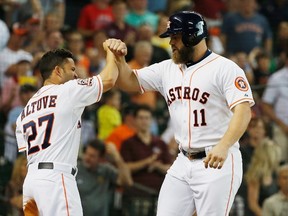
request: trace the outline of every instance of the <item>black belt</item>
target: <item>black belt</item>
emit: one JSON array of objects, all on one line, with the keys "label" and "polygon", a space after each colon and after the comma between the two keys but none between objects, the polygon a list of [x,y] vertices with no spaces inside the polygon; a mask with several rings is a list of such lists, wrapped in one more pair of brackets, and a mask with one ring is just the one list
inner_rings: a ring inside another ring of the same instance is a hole
[{"label": "black belt", "polygon": [[181,149],[181,151],[184,155],[185,156],[190,160],[201,159],[206,157],[206,153],[205,151],[195,152],[188,152],[183,149]]},{"label": "black belt", "polygon": [[[54,164],[51,162],[42,162],[38,163],[38,169],[54,169]],[[74,176],[76,172],[76,168],[72,168],[70,173]]]}]

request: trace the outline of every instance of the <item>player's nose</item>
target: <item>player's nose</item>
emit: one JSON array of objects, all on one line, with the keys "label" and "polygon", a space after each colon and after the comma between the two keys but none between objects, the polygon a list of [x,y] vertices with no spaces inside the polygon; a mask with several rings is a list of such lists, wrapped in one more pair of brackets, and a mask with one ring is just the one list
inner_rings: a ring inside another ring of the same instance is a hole
[{"label": "player's nose", "polygon": [[78,79],[78,75],[75,71],[74,74],[74,79]]}]

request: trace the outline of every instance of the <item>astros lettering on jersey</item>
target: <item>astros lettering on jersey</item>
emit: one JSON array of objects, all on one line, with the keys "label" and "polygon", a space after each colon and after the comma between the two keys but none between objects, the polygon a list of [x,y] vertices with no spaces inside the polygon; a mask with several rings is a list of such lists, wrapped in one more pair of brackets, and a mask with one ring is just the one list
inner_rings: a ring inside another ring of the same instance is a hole
[{"label": "astros lettering on jersey", "polygon": [[[247,101],[252,105],[254,104],[252,93],[245,75],[242,69],[238,67],[235,63],[215,53],[211,53],[210,55],[198,63],[188,67],[184,64],[180,66],[175,64],[172,60],[167,60],[149,67],[138,70],[134,70],[143,91],[153,90],[158,91],[163,95],[169,108],[172,124],[174,127],[176,141],[180,144],[183,149],[194,148],[200,148],[216,145],[226,131],[233,114],[230,110],[238,104]],[[239,147],[238,143],[234,144]]]},{"label": "astros lettering on jersey", "polygon": [[72,80],[60,85],[48,85],[44,86],[31,98],[18,118],[17,121],[16,135],[18,144],[19,151],[27,151],[28,165],[37,162],[46,161],[57,162],[76,166],[80,141],[81,125],[81,116],[85,107],[99,101],[101,97],[103,89],[102,82],[100,76],[95,76],[91,78],[85,79]]}]

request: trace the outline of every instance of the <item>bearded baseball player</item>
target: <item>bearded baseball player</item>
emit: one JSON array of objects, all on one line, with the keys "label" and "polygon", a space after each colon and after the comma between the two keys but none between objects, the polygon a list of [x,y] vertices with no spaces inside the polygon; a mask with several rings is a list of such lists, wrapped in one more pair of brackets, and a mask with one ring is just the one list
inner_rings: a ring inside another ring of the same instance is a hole
[{"label": "bearded baseball player", "polygon": [[[28,172],[23,185],[23,207],[25,215],[62,216],[83,216],[80,198],[75,179],[77,171],[76,165],[80,140],[81,124],[81,115],[85,107],[100,100],[102,93],[113,87],[118,75],[118,69],[115,63],[115,57],[111,51],[107,51],[107,55],[106,59],[107,63],[100,75],[85,79],[77,79],[76,67],[72,53],[63,49],[47,52],[42,58],[39,65],[41,74],[45,85],[31,98],[18,118],[17,123],[16,134],[19,151],[26,151],[28,163]],[[103,43],[104,49],[108,49],[105,43]]]},{"label": "bearded baseball player", "polygon": [[166,60],[138,70],[131,70],[125,61],[124,56],[127,52],[118,40],[112,39],[107,41],[108,48],[115,53],[117,63],[119,70],[119,76],[115,84],[125,91],[143,92],[148,91],[160,91],[167,103],[175,133],[175,138],[179,146],[180,153],[167,173],[159,195],[157,216],[190,216],[196,211],[198,216],[227,216],[242,180],[242,161],[238,141],[244,132],[251,118],[251,107],[254,103],[250,87],[243,71],[233,62],[210,51],[207,47],[205,39],[208,35],[206,23],[202,16],[194,12],[183,11],[170,16],[167,31],[159,37],[170,37],[170,43],[172,50],[172,60]]}]

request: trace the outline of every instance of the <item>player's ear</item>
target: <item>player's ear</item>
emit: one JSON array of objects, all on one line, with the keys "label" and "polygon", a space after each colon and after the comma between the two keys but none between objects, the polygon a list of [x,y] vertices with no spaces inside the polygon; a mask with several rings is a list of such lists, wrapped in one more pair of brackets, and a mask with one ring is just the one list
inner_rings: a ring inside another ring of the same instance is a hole
[{"label": "player's ear", "polygon": [[62,75],[63,69],[59,66],[55,66],[54,70],[57,76],[62,77]]}]

